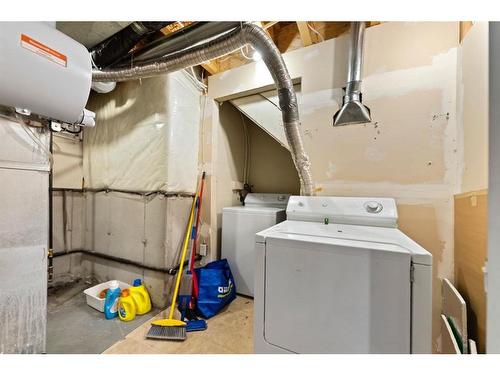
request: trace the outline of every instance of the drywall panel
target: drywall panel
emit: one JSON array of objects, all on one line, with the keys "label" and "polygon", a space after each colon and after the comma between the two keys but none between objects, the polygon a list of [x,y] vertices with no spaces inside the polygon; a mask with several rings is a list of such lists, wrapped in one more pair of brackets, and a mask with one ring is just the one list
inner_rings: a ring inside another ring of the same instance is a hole
[{"label": "drywall panel", "polygon": [[258,126],[249,122],[250,151],[249,178],[253,191],[261,193],[280,193],[299,194],[300,190],[300,182],[297,174],[289,151],[276,142],[272,137]]},{"label": "drywall panel", "polygon": [[72,137],[57,135],[53,135],[53,156],[54,160],[53,165],[53,188],[79,189],[82,188],[83,181],[83,141],[78,137]]},{"label": "drywall panel", "polygon": [[461,186],[461,192],[465,192],[487,188],[488,178],[488,22],[475,22],[464,39],[459,49],[458,89],[459,93],[458,103],[459,115],[463,129],[463,166]]},{"label": "drywall panel", "polygon": [[173,193],[194,193],[198,174],[198,160],[201,93],[184,71],[174,73],[146,79],[121,83],[114,91],[108,94],[96,94],[92,96],[88,107],[96,112],[96,126],[85,130],[83,167],[86,187],[99,189],[104,188],[138,191],[154,191],[161,190]]},{"label": "drywall panel", "polygon": [[[279,100],[276,90],[270,90],[247,96],[230,100],[233,105],[245,115],[255,124],[261,128],[273,138],[284,148],[289,149],[284,130],[281,110],[279,106]],[[300,85],[298,84],[294,86],[298,104],[300,105],[301,100],[300,89]]]},{"label": "drywall panel", "polygon": [[216,205],[216,214],[215,219],[211,224],[217,240],[215,254],[220,254],[220,234],[216,234],[221,232],[222,218],[222,211],[223,207],[234,206],[240,204],[239,197],[237,189],[242,189],[244,181],[245,138],[243,129],[244,125],[239,111],[231,104],[227,102],[221,105],[216,112],[217,118],[213,127],[213,132],[217,134],[213,144],[215,157],[214,166],[216,170],[216,187],[215,196],[212,196]]},{"label": "drywall panel", "polygon": [[257,94],[258,95],[253,95],[231,100],[230,102],[247,117],[252,121],[257,124],[279,143],[283,147],[288,149],[288,145],[284,131],[281,111],[274,103]]},{"label": "drywall panel", "polygon": [[447,318],[450,324],[457,332],[460,337],[460,339],[456,337],[458,343],[462,353],[467,354],[468,352],[468,342],[467,319],[467,311],[466,302],[450,281],[444,277],[442,286],[443,306],[443,313]]},{"label": "drywall panel", "polygon": [[468,325],[469,337],[475,340],[479,353],[485,353],[486,347],[486,297],[483,267],[485,267],[487,248],[487,215],[488,199],[487,190],[473,192],[456,195],[454,201],[455,231],[454,229],[455,243],[454,255],[455,259],[455,286],[468,304]]},{"label": "drywall panel", "polygon": [[[348,49],[348,35],[343,36],[284,54],[283,57],[292,78],[301,81],[301,100],[299,111],[304,144],[311,161],[311,169],[318,195],[379,196],[396,198],[400,214],[399,225],[408,234],[433,254],[433,349],[437,352],[440,346],[441,278],[453,279],[453,197],[460,184],[460,131],[457,121],[457,63],[458,23],[400,22],[388,22],[366,30],[365,63],[363,77],[363,101],[372,109],[373,123],[332,128],[332,118],[342,102],[342,89],[345,85]],[[273,81],[264,63],[259,61],[209,77],[209,100],[220,101],[237,98],[272,88]],[[220,169],[227,167],[216,158],[226,156],[217,152],[213,154],[212,173],[217,179],[212,179],[212,188],[219,192],[219,183],[227,184]],[[220,107],[212,105],[212,130],[218,126]],[[217,201],[212,207],[212,219],[216,218],[222,205]],[[212,132],[212,148],[217,151],[219,133]]]}]

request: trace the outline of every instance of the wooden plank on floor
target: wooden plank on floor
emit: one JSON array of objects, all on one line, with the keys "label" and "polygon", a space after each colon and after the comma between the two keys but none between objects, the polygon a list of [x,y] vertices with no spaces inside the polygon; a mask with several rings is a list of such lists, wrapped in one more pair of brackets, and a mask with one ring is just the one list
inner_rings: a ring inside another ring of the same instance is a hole
[{"label": "wooden plank on floor", "polygon": [[461,354],[460,350],[456,341],[449,323],[445,315],[441,314],[441,337],[442,341],[441,354]]},{"label": "wooden plank on floor", "polygon": [[460,340],[459,345],[462,353],[468,353],[467,320],[467,314],[466,303],[465,301],[458,291],[448,279],[444,278],[442,281],[442,311],[445,316],[452,321],[453,326],[460,337],[456,340]]},{"label": "wooden plank on floor", "polygon": [[488,199],[486,190],[481,190],[461,194],[454,197],[454,220],[455,224],[454,235],[454,285],[467,303],[468,315],[468,337],[476,341],[478,353],[485,353],[486,323],[486,296],[484,288],[484,274],[482,269],[485,263],[487,250],[487,213]]}]

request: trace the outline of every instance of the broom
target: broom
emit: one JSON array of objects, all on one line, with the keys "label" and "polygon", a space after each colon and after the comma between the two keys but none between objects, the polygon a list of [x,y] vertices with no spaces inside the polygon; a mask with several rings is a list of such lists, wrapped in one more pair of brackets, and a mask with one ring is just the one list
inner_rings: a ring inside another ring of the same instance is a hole
[{"label": "broom", "polygon": [[191,209],[185,237],[183,243],[179,269],[177,273],[173,295],[168,318],[161,320],[153,321],[152,326],[146,336],[146,338],[153,339],[182,341],[186,339],[186,322],[179,320],[173,318],[177,296],[178,295],[180,283],[183,271],[183,265],[185,261],[189,241],[191,232],[195,208],[198,197],[198,193],[196,192]]}]

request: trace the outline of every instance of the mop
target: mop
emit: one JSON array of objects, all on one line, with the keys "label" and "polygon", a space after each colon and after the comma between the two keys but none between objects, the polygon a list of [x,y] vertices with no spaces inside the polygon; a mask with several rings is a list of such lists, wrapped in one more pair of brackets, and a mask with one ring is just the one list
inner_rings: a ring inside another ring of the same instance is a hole
[{"label": "mop", "polygon": [[206,320],[198,319],[194,311],[195,303],[195,299],[192,295],[194,286],[194,288],[197,293],[198,285],[196,275],[194,271],[194,266],[197,244],[197,240],[199,235],[201,214],[201,209],[204,186],[205,172],[203,172],[200,185],[198,201],[197,202],[196,223],[193,227],[192,236],[192,245],[189,263],[189,269],[186,273],[185,279],[188,284],[183,292],[189,293],[189,297],[184,299],[180,305],[182,306],[183,310],[181,309],[182,317],[187,319],[186,332],[206,330],[207,326]]},{"label": "mop", "polygon": [[198,198],[198,194],[196,192],[192,205],[185,236],[183,243],[179,268],[177,275],[168,318],[161,320],[153,321],[152,326],[146,336],[146,338],[152,339],[171,340],[182,341],[186,339],[186,324],[184,321],[175,319],[173,317],[175,309],[175,305],[179,290],[183,269],[188,247],[189,240],[192,230],[192,226],[196,204]]}]

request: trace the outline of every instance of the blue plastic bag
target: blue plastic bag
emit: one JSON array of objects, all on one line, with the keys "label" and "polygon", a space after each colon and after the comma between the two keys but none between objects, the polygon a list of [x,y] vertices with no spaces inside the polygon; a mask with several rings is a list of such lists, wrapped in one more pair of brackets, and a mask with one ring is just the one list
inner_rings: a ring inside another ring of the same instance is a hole
[{"label": "blue plastic bag", "polygon": [[223,308],[231,303],[236,297],[236,286],[227,259],[214,261],[203,267],[195,269],[196,275],[198,280],[199,288],[196,310],[197,314],[206,319],[210,318],[220,312]]}]

